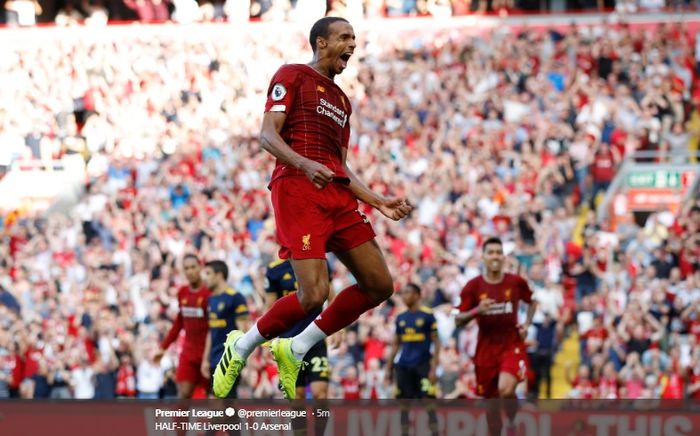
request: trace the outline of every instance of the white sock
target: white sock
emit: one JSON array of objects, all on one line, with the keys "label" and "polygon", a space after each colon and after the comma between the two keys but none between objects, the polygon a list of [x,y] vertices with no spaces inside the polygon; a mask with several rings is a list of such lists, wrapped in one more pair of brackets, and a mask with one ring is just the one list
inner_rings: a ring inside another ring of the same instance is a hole
[{"label": "white sock", "polygon": [[292,339],[291,348],[293,353],[296,358],[301,360],[314,345],[327,337],[327,335],[319,328],[315,322],[311,322],[307,328]]},{"label": "white sock", "polygon": [[234,343],[234,350],[246,361],[248,357],[257,346],[265,342],[265,338],[261,335],[257,327],[257,324],[256,324],[251,328],[239,339]]}]

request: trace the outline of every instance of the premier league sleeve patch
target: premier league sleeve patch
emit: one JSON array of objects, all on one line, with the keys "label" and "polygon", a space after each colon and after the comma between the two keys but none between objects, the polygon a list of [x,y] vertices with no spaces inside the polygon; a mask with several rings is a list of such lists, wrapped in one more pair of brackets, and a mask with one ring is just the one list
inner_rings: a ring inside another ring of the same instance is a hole
[{"label": "premier league sleeve patch", "polygon": [[286,88],[280,83],[278,83],[274,85],[272,90],[271,95],[272,100],[277,101],[278,101],[282,100],[285,96],[287,92]]}]

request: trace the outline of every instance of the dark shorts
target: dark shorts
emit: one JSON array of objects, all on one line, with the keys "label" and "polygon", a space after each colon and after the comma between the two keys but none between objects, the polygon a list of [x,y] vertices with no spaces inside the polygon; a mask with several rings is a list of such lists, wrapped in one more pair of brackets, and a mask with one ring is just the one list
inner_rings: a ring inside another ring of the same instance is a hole
[{"label": "dark shorts", "polygon": [[517,345],[511,350],[506,352],[498,359],[494,359],[496,364],[488,366],[480,365],[476,365],[475,369],[477,384],[477,394],[485,398],[499,398],[498,384],[500,373],[507,373],[513,375],[519,382],[526,381],[529,364],[529,360],[522,345]]},{"label": "dark shorts", "polygon": [[301,369],[297,378],[296,387],[305,387],[314,382],[324,382],[328,383],[329,379],[329,371],[327,347],[325,341],[321,341],[309,350],[303,359],[307,364]]},{"label": "dark shorts", "polygon": [[282,247],[279,252],[280,259],[292,258],[296,260],[307,259],[325,259],[327,252],[340,252],[349,250],[373,239],[375,234],[371,225],[365,216],[359,211],[357,199],[347,185],[340,183],[331,183],[322,189],[317,189],[307,178],[298,176],[277,178],[271,185],[272,198],[278,241]]},{"label": "dark shorts", "polygon": [[430,368],[430,360],[423,363],[412,367],[395,366],[396,381],[398,390],[396,398],[405,399],[419,399],[431,397],[430,388],[430,383],[428,379]]}]

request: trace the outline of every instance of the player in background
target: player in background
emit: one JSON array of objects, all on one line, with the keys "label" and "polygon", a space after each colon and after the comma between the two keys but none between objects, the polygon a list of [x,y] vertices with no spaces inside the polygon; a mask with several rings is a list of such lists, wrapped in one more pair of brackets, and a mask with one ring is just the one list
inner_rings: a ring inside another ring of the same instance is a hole
[{"label": "player in background", "polygon": [[[208,302],[209,324],[209,334],[206,339],[201,367],[201,375],[213,381],[213,371],[217,362],[222,359],[226,361],[229,357],[224,355],[224,345],[227,334],[236,329],[243,329],[248,327],[249,313],[246,301],[243,295],[237,292],[227,284],[229,273],[226,263],[220,260],[215,260],[206,263],[204,270],[204,279],[211,292]],[[237,398],[236,385],[229,393],[227,398]]]},{"label": "player in background", "polygon": [[[310,349],[304,357],[304,365],[298,375],[296,385],[296,398],[305,398],[305,391],[308,386],[314,400],[326,400],[328,396],[328,388],[330,372],[328,362],[328,353],[325,339],[321,340]],[[269,310],[277,300],[297,290],[298,286],[291,263],[288,259],[279,259],[270,263],[266,271],[266,308]],[[301,332],[321,314],[321,307],[309,313],[307,317],[299,321],[289,330],[281,334],[282,338],[294,337]],[[327,418],[317,417],[314,421],[316,435],[324,435]],[[306,419],[301,419],[293,420],[293,425],[295,429],[295,434],[302,434],[306,429]],[[334,297],[333,291],[329,290],[329,303]],[[337,334],[330,337],[338,341],[341,336]]]},{"label": "player in background", "polygon": [[156,357],[158,362],[170,345],[178,338],[180,332],[184,327],[185,335],[185,341],[180,355],[176,373],[176,380],[178,391],[178,399],[191,399],[196,387],[203,387],[206,391],[207,381],[202,375],[200,370],[206,337],[208,333],[207,306],[210,292],[201,279],[201,265],[198,257],[192,254],[186,254],[183,259],[183,270],[188,284],[181,287],[178,292],[177,296],[179,307],[179,312],[169,332],[162,342]]},{"label": "player in background", "polygon": [[390,219],[399,220],[408,215],[413,208],[404,198],[384,196],[374,192],[359,180],[346,161],[350,130],[349,120],[352,110],[348,97],[334,82],[335,76],[343,72],[356,47],[354,30],[346,20],[338,17],[323,17],[312,26],[309,39],[314,59],[308,64],[291,64],[282,66],[272,78],[261,129],[261,146],[278,159],[270,183],[278,240],[281,246],[280,258],[290,258],[298,283],[298,290],[278,300],[246,333],[234,331],[227,337],[226,348],[231,350],[232,359],[214,373],[214,394],[220,398],[227,395],[255,347],[282,334],[324,304],[328,297],[329,281],[326,252],[333,252],[357,280],[357,284],[344,289],[304,331],[292,338],[275,339],[271,344],[271,351],[279,369],[280,384],[286,398],[294,399],[296,395],[296,380],[305,355],[315,344],[357,320],[360,315],[382,303],[393,294],[393,281],[368,219],[359,210],[358,200],[368,203]]},{"label": "player in background", "polygon": [[[461,302],[456,319],[457,326],[463,326],[476,318],[479,327],[477,347],[474,359],[477,382],[477,394],[488,399],[501,399],[490,404],[487,413],[487,422],[491,436],[500,436],[503,425],[501,412],[504,408],[508,421],[505,432],[510,436],[516,431],[514,422],[518,406],[515,393],[518,383],[526,379],[528,363],[524,340],[536,309],[536,303],[532,298],[532,292],[526,280],[518,275],[505,273],[504,268],[505,259],[502,241],[498,238],[489,238],[484,242],[482,249],[485,272],[467,283],[461,293]],[[518,306],[520,301],[529,304],[525,324],[518,325]]]},{"label": "player in background", "polygon": [[[440,351],[440,343],[437,332],[437,322],[431,309],[421,304],[421,289],[417,284],[409,283],[402,288],[400,292],[403,301],[407,309],[398,315],[395,321],[395,341],[392,346],[386,369],[386,376],[389,382],[395,381],[397,390],[396,399],[418,399],[435,398],[436,373]],[[437,419],[434,409],[428,408],[430,429],[433,434],[437,434]],[[402,414],[402,434],[409,434],[408,410],[403,409]]]}]

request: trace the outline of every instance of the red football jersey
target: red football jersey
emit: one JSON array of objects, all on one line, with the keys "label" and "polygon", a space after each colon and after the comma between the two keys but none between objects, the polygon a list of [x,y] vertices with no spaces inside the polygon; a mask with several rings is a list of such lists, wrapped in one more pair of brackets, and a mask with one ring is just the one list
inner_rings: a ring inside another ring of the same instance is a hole
[{"label": "red football jersey", "polygon": [[185,332],[185,345],[183,349],[183,354],[190,354],[193,356],[202,356],[204,349],[205,342],[208,331],[208,319],[207,310],[210,291],[204,286],[193,292],[188,285],[181,287],[178,293],[178,301],[180,310],[176,319],[170,331],[164,340],[161,347],[166,350],[177,338],[181,329],[184,328]]},{"label": "red football jersey", "polygon": [[[268,91],[265,112],[283,112],[287,114],[284,125],[280,133],[285,142],[298,154],[323,164],[335,173],[337,178],[348,178],[342,167],[341,154],[342,148],[347,147],[350,133],[349,120],[352,110],[349,100],[344,92],[329,78],[307,65],[301,64],[290,64],[280,67],[272,79]],[[271,180],[290,175],[305,175],[302,171],[284,164],[278,161]]]},{"label": "red football jersey", "polygon": [[517,318],[519,301],[531,303],[532,292],[527,283],[523,278],[517,275],[506,273],[502,281],[497,284],[487,283],[481,275],[469,281],[462,290],[459,311],[464,312],[478,306],[479,302],[487,298],[494,300],[492,308],[485,314],[476,317],[479,328],[478,341],[474,360],[476,365],[485,366],[491,366],[499,364],[497,358],[510,348],[514,346],[521,346],[525,349],[523,341],[520,336],[517,328],[518,322]]}]

